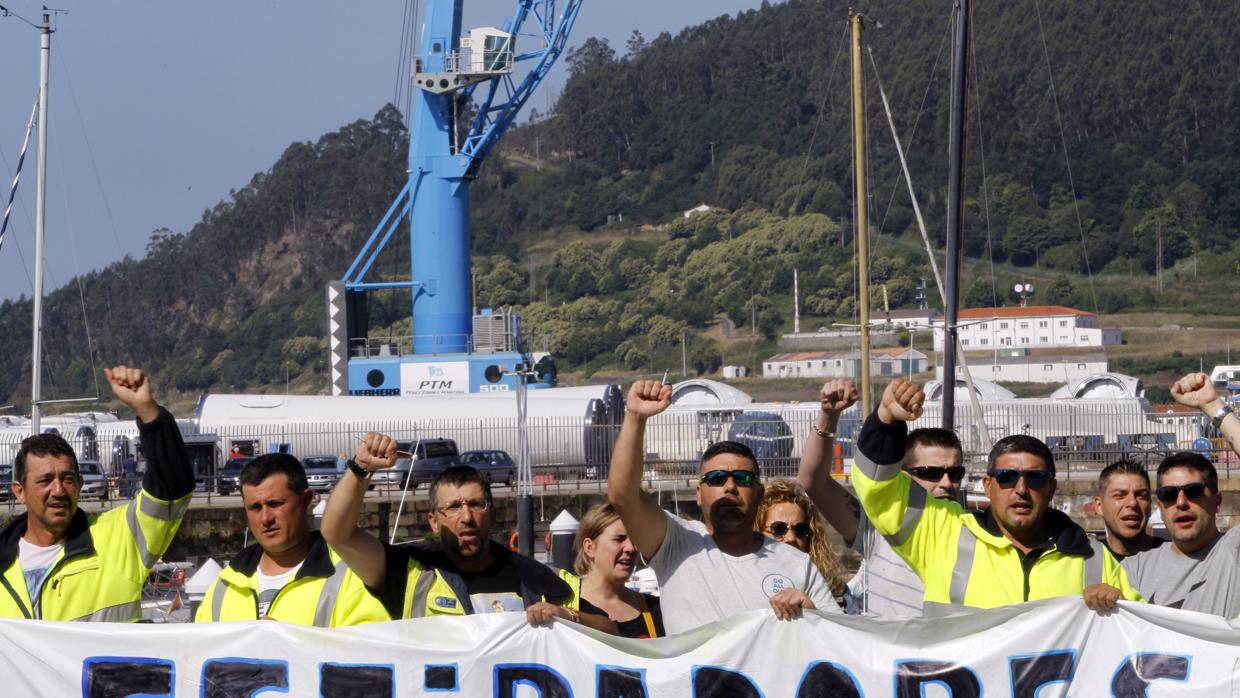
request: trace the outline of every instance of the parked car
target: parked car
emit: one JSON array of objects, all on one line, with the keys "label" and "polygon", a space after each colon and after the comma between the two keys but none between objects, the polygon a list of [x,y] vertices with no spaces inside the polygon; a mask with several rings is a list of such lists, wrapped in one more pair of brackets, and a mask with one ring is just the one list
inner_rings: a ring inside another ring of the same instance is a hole
[{"label": "parked car", "polygon": [[217,487],[217,492],[221,495],[229,495],[240,490],[239,476],[242,469],[245,465],[254,460],[254,457],[240,457],[229,459],[219,472]]},{"label": "parked car", "polygon": [[339,476],[338,456],[329,455],[314,455],[305,457],[301,461],[305,471],[308,485],[310,489],[318,491],[326,491],[331,489],[335,484]]},{"label": "parked car", "polygon": [[11,501],[14,497],[11,488],[13,468],[13,464],[0,464],[0,501]]},{"label": "parked car", "polygon": [[500,483],[510,486],[516,481],[516,464],[507,452],[500,450],[471,450],[461,454],[458,463],[476,468],[490,483]]},{"label": "parked car", "polygon": [[82,482],[79,492],[80,498],[95,498],[105,501],[108,497],[108,489],[107,480],[98,462],[91,460],[83,460],[78,463]]}]

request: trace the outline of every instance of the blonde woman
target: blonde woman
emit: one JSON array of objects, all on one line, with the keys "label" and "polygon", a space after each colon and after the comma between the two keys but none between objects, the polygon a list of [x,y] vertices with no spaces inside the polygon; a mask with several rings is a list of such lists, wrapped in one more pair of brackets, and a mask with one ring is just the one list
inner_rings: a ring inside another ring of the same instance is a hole
[{"label": "blonde woman", "polygon": [[790,480],[781,479],[768,482],[755,522],[755,529],[759,532],[792,546],[808,554],[827,582],[837,599],[843,598],[847,590],[843,565],[830,546],[827,538],[825,520],[811,502],[800,485]]},{"label": "blonde woman", "polygon": [[581,580],[579,599],[581,612],[605,615],[616,623],[619,636],[634,638],[660,637],[665,636],[658,596],[638,593],[626,586],[638,559],[638,552],[628,536],[623,523],[609,502],[593,506],[581,519],[575,543],[576,554],[575,569]]}]

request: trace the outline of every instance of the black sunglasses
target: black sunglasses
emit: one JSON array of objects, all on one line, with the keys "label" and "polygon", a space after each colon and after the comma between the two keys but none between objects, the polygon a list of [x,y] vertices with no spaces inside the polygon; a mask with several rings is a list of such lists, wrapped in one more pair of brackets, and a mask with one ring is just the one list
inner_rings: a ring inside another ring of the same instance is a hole
[{"label": "black sunglasses", "polygon": [[999,486],[1004,489],[1014,487],[1019,479],[1024,478],[1029,487],[1037,489],[1045,487],[1054,477],[1052,472],[1046,469],[1036,470],[1020,470],[1003,468],[993,470],[988,473],[991,478],[996,481]]},{"label": "black sunglasses", "polygon": [[753,487],[758,483],[759,477],[755,471],[749,470],[728,470],[718,469],[706,472],[700,478],[699,483],[714,487],[720,487],[726,484],[728,479],[732,478],[738,487]]},{"label": "black sunglasses", "polygon": [[1190,484],[1175,486],[1170,485],[1158,487],[1155,491],[1157,497],[1160,502],[1166,505],[1173,505],[1178,501],[1179,493],[1183,492],[1185,496],[1188,500],[1193,500],[1201,498],[1206,494],[1208,487],[1203,483],[1190,483]]},{"label": "black sunglasses", "polygon": [[769,524],[768,529],[775,538],[783,538],[788,532],[790,528],[798,539],[808,539],[811,533],[809,525],[805,522],[800,522],[790,526],[788,523],[779,521]]},{"label": "black sunglasses", "polygon": [[962,480],[966,474],[966,470],[964,466],[953,466],[949,467],[931,466],[918,467],[908,468],[907,472],[915,478],[928,481],[938,482],[946,474],[952,482],[958,482]]}]

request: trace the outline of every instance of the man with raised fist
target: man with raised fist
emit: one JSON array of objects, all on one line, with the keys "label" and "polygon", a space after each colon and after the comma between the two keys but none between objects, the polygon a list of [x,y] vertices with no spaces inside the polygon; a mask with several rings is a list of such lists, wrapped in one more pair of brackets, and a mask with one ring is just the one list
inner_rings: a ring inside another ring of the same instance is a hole
[{"label": "man with raised fist", "polygon": [[917,385],[900,378],[889,384],[876,411],[868,417],[858,437],[853,483],[868,519],[924,583],[924,614],[933,617],[968,607],[988,608],[1058,596],[1081,595],[1093,610],[1111,610],[1119,597],[1141,600],[1116,559],[1065,514],[1049,507],[1056,488],[1053,455],[1045,444],[1032,436],[1014,435],[1001,439],[991,450],[983,484],[991,506],[980,511],[967,512],[958,502],[934,498],[902,469],[908,423],[920,417],[926,395]]},{"label": "man with raised fist", "polygon": [[15,458],[12,491],[26,509],[0,531],[0,617],[74,621],[127,622],[141,620],[141,591],[150,569],[172,542],[195,487],[195,479],[179,429],[172,415],[154,401],[149,378],[142,370],[121,365],[104,371],[114,394],[135,413],[147,464],[142,486],[132,501],[100,514],[88,515],[77,508],[82,481],[75,452],[63,438],[53,434],[36,434],[24,440]]},{"label": "man with raised fist", "polygon": [[680,633],[743,611],[770,606],[779,619],[800,618],[803,609],[841,612],[822,576],[807,554],[754,531],[754,523],[763,494],[759,465],[752,451],[743,444],[725,440],[711,445],[702,454],[696,497],[705,522],[687,521],[661,509],[650,495],[641,490],[646,420],[666,410],[671,402],[671,386],[658,381],[636,381],[628,392],[624,420],[612,455],[607,496],[620,516],[632,542],[653,568],[659,581],[665,626],[669,634]]}]

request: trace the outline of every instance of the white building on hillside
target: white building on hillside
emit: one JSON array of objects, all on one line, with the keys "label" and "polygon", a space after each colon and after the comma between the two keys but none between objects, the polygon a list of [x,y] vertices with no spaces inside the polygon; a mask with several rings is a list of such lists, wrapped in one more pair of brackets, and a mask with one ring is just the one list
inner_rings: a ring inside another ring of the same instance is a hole
[{"label": "white building on hillside", "polygon": [[[860,372],[860,351],[839,352],[791,352],[774,355],[763,362],[763,376],[770,378],[824,377],[857,378]],[[870,350],[870,368],[872,376],[902,376],[928,371],[928,360],[926,355],[918,350],[900,347],[892,347]]]},{"label": "white building on hillside", "polygon": [[[1045,355],[992,355],[970,354],[967,359],[970,372],[973,377],[995,382],[1048,383],[1070,383],[1098,374],[1106,373],[1108,369],[1107,357],[1101,353]],[[942,381],[942,365],[936,368],[936,378]],[[958,378],[963,376],[962,366],[957,365],[956,372]]]},{"label": "white building on hillside", "polygon": [[[1122,337],[1120,329],[1100,329],[1096,314],[1062,306],[1029,306],[1022,307],[978,308],[962,309],[958,315],[960,343],[965,351],[973,351],[1009,348],[1022,348],[1026,349],[1098,347],[1122,344]],[[935,320],[934,351],[942,351],[944,330],[942,319]]]}]

